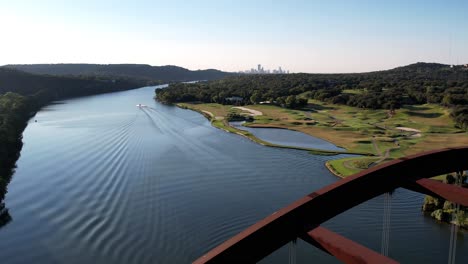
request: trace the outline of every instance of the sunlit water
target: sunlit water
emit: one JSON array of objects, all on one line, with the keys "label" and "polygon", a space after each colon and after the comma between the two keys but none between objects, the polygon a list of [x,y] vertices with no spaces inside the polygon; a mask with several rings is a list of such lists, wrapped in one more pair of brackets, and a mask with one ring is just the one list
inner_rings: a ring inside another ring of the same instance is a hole
[{"label": "sunlit water", "polygon": [[[244,138],[213,128],[207,120],[197,113],[156,103],[153,99],[154,86],[135,90],[69,100],[46,107],[35,116],[24,132],[24,147],[6,198],[6,204],[13,219],[9,224],[0,229],[0,263],[189,263],[210,249],[252,224],[304,195],[337,180],[323,167],[328,156],[316,156],[300,151],[263,147]],[[393,198],[389,255],[405,263],[439,263],[447,261],[450,230],[449,225],[439,224],[421,214],[422,195],[398,189]],[[353,209],[324,224],[331,229],[376,250],[380,250],[383,203],[381,196]],[[298,242],[298,263],[336,263],[335,259],[304,243]],[[468,263],[466,235],[459,234],[457,263]],[[266,258],[262,263],[287,263],[287,247]],[[140,103],[148,105],[142,109],[135,106]]]},{"label": "sunlit water", "polygon": [[252,134],[261,139],[271,143],[276,144],[288,146],[311,148],[326,150],[337,151],[345,151],[345,149],[338,147],[331,143],[325,140],[318,138],[310,136],[301,132],[277,128],[255,128],[243,126],[244,122],[231,122],[230,124],[235,127],[239,129],[251,132]]}]

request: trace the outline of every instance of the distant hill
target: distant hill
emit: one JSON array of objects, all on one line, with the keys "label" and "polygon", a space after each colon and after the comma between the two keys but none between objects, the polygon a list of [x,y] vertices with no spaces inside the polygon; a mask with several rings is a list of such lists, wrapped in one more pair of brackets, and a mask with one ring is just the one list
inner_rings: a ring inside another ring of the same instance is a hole
[{"label": "distant hill", "polygon": [[35,74],[61,75],[84,76],[109,76],[126,77],[142,79],[155,81],[166,82],[192,81],[199,80],[212,80],[219,79],[233,74],[213,69],[201,70],[192,71],[178,66],[152,66],[144,64],[58,64],[24,64],[22,65],[6,65],[5,68],[11,68]]},{"label": "distant hill", "polygon": [[431,71],[445,69],[449,69],[451,65],[436,63],[432,63],[418,62],[416,63],[411,64],[404,66],[398,67],[387,71]]},{"label": "distant hill", "polygon": [[44,102],[60,99],[79,96],[89,95],[108,92],[124,90],[141,87],[148,83],[145,81],[128,78],[119,78],[115,79],[96,76],[61,76],[39,75],[28,73],[10,68],[0,67],[0,95],[9,92],[13,92],[25,96],[32,96],[39,93],[48,95],[44,98]]}]

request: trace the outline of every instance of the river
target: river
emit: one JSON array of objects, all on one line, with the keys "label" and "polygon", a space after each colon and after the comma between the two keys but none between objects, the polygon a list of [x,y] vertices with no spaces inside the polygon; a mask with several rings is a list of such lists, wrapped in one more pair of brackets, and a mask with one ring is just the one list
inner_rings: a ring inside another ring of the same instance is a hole
[{"label": "river", "polygon": [[[245,138],[216,129],[201,115],[192,111],[159,104],[153,100],[154,87],[67,100],[45,107],[31,120],[24,132],[24,146],[5,200],[13,221],[0,229],[0,263],[190,263],[205,252],[278,209],[319,188],[338,180],[325,169],[324,162],[331,157],[312,155],[304,151],[270,148],[256,144]],[[404,263],[439,263],[448,261],[450,226],[435,222],[421,213],[422,195],[399,188],[393,195],[389,255]],[[380,252],[383,205],[383,195],[358,206],[326,223],[324,226]],[[302,242],[297,242],[298,263],[339,263],[334,258]],[[457,263],[468,263],[468,246],[466,234],[458,234]],[[288,250],[286,246],[263,260],[262,263],[288,263]],[[140,108],[135,106],[140,103],[148,106]]]}]

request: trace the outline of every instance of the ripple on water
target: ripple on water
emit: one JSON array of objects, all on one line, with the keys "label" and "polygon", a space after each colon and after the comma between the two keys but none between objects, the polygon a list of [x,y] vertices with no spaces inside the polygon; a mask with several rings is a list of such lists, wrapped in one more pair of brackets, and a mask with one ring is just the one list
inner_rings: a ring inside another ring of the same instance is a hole
[{"label": "ripple on water", "polygon": [[[341,157],[315,156],[302,151],[269,148],[258,145],[247,139],[215,129],[199,113],[161,105],[152,101],[153,87],[68,101],[63,104],[51,106],[37,114],[38,122],[29,124],[24,133],[25,144],[5,202],[14,220],[0,230],[0,258],[14,263],[188,263],[233,235],[284,206],[305,195],[336,180],[324,167],[325,160]],[[390,252],[403,261],[419,259],[429,262],[439,262],[446,259],[449,229],[422,216],[419,210],[422,199],[421,195],[398,189],[393,196],[391,226],[392,230]],[[379,196],[325,223],[330,229],[378,250],[380,246],[383,197]],[[298,243],[298,259],[304,262],[312,260],[322,263],[334,263],[334,259],[304,243]],[[277,263],[287,259],[287,248],[283,248],[261,263]],[[424,248],[404,248],[415,237],[421,237],[425,241],[446,241],[447,246],[440,242],[423,242]],[[459,243],[460,251],[468,249],[466,243]],[[135,107],[140,102],[150,107],[141,109]],[[456,257],[463,264],[467,257],[461,255]],[[431,259],[425,258],[427,250],[431,252]]]}]

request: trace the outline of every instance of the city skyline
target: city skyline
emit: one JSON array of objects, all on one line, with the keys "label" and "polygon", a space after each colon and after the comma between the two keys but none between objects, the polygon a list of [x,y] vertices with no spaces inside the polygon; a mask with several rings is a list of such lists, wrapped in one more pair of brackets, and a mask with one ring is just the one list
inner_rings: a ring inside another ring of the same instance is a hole
[{"label": "city skyline", "polygon": [[289,70],[282,69],[282,67],[278,65],[278,69],[271,69],[273,70],[267,69],[265,70],[263,66],[260,64],[258,64],[256,69],[254,68],[248,69],[250,70],[239,71],[239,73],[252,74],[289,74]]},{"label": "city skyline", "polygon": [[101,64],[134,63],[157,65],[176,65],[193,70],[213,68],[231,72],[242,71],[260,63],[267,65],[279,65],[293,72],[327,73],[342,72],[365,72],[389,69],[418,62],[435,62],[449,64],[468,64],[468,18],[468,1],[393,1],[389,3],[378,3],[374,1],[301,1],[280,2],[260,1],[253,2],[201,1],[194,2],[178,1],[150,1],[140,0],[129,2],[98,1],[69,1],[47,0],[39,2],[31,1],[10,1],[0,0],[0,23],[6,26],[0,27],[0,34],[4,37],[0,45],[0,64],[69,63],[96,63]]}]

